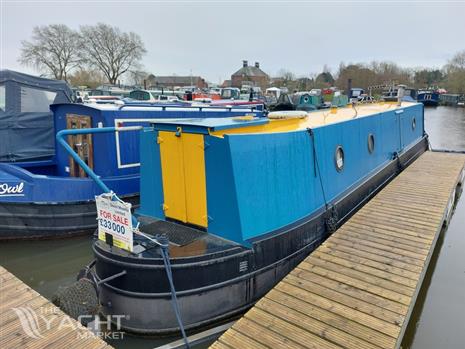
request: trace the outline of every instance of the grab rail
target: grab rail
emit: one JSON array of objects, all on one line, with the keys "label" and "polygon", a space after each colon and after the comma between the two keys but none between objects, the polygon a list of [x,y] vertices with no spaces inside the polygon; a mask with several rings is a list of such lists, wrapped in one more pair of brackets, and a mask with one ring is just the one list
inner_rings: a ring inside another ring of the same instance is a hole
[{"label": "grab rail", "polygon": [[[113,193],[115,198],[118,200],[120,200],[111,190],[100,178],[81,158],[67,142],[64,137],[69,135],[92,134],[103,133],[120,132],[135,131],[142,130],[144,126],[127,126],[125,127],[103,127],[99,128],[77,129],[67,129],[61,130],[57,133],[56,138],[58,143],[64,147],[64,148],[69,154],[84,171],[87,175],[95,181],[97,185],[101,188],[103,192],[108,193]],[[136,218],[132,215],[132,222],[135,228],[137,226],[138,222]]]},{"label": "grab rail", "polygon": [[66,136],[72,135],[104,133],[117,132],[135,131],[143,129],[143,126],[127,126],[125,127],[103,127],[99,128],[77,129],[67,129],[61,130],[57,133],[56,138],[58,143],[62,145],[72,158],[73,158],[89,177],[91,177],[97,184],[105,193],[111,193],[111,191],[100,178],[81,158],[72,148],[64,138]]}]

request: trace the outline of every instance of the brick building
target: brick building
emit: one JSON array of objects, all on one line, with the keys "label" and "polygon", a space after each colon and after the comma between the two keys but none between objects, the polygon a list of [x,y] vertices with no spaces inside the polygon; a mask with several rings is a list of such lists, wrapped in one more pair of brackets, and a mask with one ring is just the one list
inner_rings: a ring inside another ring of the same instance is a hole
[{"label": "brick building", "polygon": [[236,87],[240,88],[244,85],[249,85],[261,87],[263,91],[268,87],[269,77],[264,71],[260,69],[259,62],[255,62],[255,66],[249,66],[247,60],[243,60],[243,65],[240,69],[231,75],[231,83],[232,87]]}]

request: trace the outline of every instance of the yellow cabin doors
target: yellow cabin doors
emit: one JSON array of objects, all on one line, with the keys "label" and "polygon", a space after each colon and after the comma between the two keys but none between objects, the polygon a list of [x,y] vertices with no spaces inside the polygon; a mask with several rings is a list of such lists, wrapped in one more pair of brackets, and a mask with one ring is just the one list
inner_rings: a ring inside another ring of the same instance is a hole
[{"label": "yellow cabin doors", "polygon": [[166,217],[172,218],[182,222],[204,227],[208,225],[207,215],[205,170],[204,147],[203,135],[197,134],[179,133],[160,131],[158,141],[160,148],[164,202],[163,209]]},{"label": "yellow cabin doors", "polygon": [[[68,135],[68,143],[84,162],[91,168],[93,168],[93,155],[92,134],[84,134],[80,135]],[[92,126],[90,116],[86,116],[71,114],[67,114],[66,117],[67,129],[78,129],[91,128]],[[80,167],[74,159],[70,155],[69,159],[70,177],[88,177],[84,170]]]}]

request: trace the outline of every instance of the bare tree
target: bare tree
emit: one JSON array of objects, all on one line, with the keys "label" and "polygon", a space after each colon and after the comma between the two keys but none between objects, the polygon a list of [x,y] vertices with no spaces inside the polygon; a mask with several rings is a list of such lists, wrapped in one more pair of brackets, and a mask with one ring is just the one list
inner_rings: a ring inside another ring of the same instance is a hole
[{"label": "bare tree", "polygon": [[80,64],[80,59],[78,53],[79,48],[78,41],[78,33],[65,25],[61,24],[55,24],[46,26],[38,26],[34,27],[31,41],[22,41],[21,54],[19,60],[20,64],[33,66],[37,69],[59,80],[67,80],[69,72]]},{"label": "bare tree", "polygon": [[285,81],[287,82],[290,81],[294,81],[295,79],[295,74],[292,72],[286,69],[283,68],[278,71],[277,75]]},{"label": "bare tree", "polygon": [[130,80],[130,84],[134,85],[135,86],[140,86],[138,87],[144,86],[144,79],[146,82],[149,76],[149,72],[148,74],[147,72],[142,70],[134,69],[135,70],[130,70],[128,73]]},{"label": "bare tree", "polygon": [[81,41],[82,57],[85,62],[98,68],[106,77],[111,84],[115,84],[120,76],[138,65],[142,57],[146,52],[144,45],[139,35],[132,32],[126,33],[121,31],[117,28],[101,23],[94,26],[85,26],[81,27]]}]

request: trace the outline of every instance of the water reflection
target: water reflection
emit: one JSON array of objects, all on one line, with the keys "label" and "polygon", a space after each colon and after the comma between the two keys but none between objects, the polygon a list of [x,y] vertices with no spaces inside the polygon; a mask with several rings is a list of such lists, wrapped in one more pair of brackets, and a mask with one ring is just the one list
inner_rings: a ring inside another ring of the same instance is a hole
[{"label": "water reflection", "polygon": [[[453,216],[448,227],[439,238],[426,275],[414,309],[401,348],[410,349],[465,348],[465,322],[464,318],[465,310],[465,237],[462,230],[465,225],[465,197],[462,196],[458,203]],[[465,108],[438,107],[425,109],[425,127],[430,137],[431,146],[435,149],[449,149],[465,151]]]},{"label": "water reflection", "polygon": [[91,237],[82,237],[53,240],[31,241],[13,241],[0,243],[0,264],[31,287],[47,298],[51,298],[58,287],[72,283],[75,279],[78,270],[88,263],[92,259],[91,246]]},{"label": "water reflection", "polygon": [[434,149],[465,150],[465,108],[439,107],[434,108],[425,108],[425,128],[430,137],[430,141]]}]

